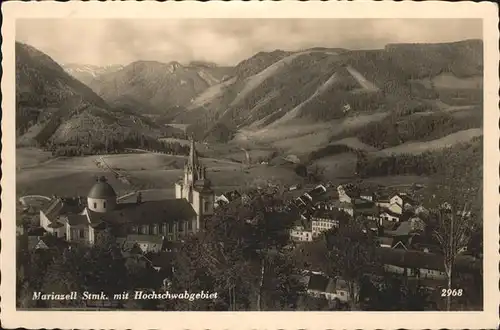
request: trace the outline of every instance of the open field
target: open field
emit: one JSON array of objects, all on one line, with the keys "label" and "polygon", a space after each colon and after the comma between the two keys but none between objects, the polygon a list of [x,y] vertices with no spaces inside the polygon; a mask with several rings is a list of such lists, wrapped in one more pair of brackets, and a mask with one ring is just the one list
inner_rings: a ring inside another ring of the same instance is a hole
[{"label": "open field", "polygon": [[[101,156],[104,160],[111,168],[119,170],[130,171],[157,170],[179,170],[183,168],[187,160],[187,156],[173,155],[158,153],[151,153],[146,152],[142,153],[132,153],[107,155]],[[205,158],[200,158],[200,161],[209,168],[213,168],[238,167],[242,165],[225,159]]]},{"label": "open field", "polygon": [[[170,190],[173,197],[174,189],[174,184],[181,175],[187,157],[152,153],[127,153],[129,154],[106,155],[102,156],[108,165],[118,169],[130,179],[132,186],[118,180],[110,171],[96,167],[95,160],[100,156],[91,156],[67,158],[58,158],[38,166],[19,170],[16,176],[17,188],[17,196],[38,195],[51,196],[55,194],[62,196],[73,196],[78,195],[85,196],[93,185],[97,177],[104,175],[120,196],[130,192],[137,188],[142,189],[163,189]],[[201,162],[207,166],[207,173],[216,191],[220,192],[249,184],[259,179],[276,181],[285,184],[294,184],[301,181],[291,168],[276,167],[263,165],[245,166],[241,164],[222,159],[202,158]]]},{"label": "open field", "polygon": [[16,177],[17,191],[18,196],[37,194],[49,196],[55,195],[64,196],[86,196],[92,186],[95,182],[96,177],[104,175],[114,187],[118,195],[131,191],[131,187],[123,183],[117,179],[109,172],[97,169],[85,171],[69,168],[65,169],[52,169],[47,166],[37,168],[19,172]]},{"label": "open field", "polygon": [[433,85],[437,88],[445,88],[468,89],[481,89],[483,85],[483,77],[479,76],[474,76],[465,78],[461,78],[457,77],[451,73],[442,73],[432,79]]},{"label": "open field", "polygon": [[[250,163],[255,164],[260,163],[264,161],[269,161],[274,152],[273,150],[261,149],[251,149],[253,150],[248,150],[248,154],[250,158]],[[241,151],[228,154],[225,158],[241,163],[247,162],[247,153],[242,150]]]},{"label": "open field", "polygon": [[312,133],[304,135],[276,141],[273,145],[279,149],[289,153],[295,154],[299,156],[309,153],[310,150],[318,149],[328,144],[331,137],[331,134],[329,130],[319,130],[319,131]]},{"label": "open field", "polygon": [[[301,178],[296,175],[292,168],[287,168],[259,165],[247,167],[243,166],[226,166],[223,163],[218,166],[214,163],[213,167],[208,166],[207,171],[207,175],[212,183],[216,192],[220,192],[254,184],[260,180],[270,180],[274,182],[291,185],[301,181]],[[163,188],[172,189],[173,194],[174,183],[182,176],[182,170],[150,170],[148,171],[129,171],[128,174],[133,182],[141,184],[141,189],[154,189]]]},{"label": "open field", "polygon": [[131,153],[129,154],[124,154],[108,155],[102,156],[105,162],[113,169],[129,171],[140,170],[169,169],[178,169],[183,168],[186,158],[185,156],[180,156],[152,153]]},{"label": "open field", "polygon": [[36,166],[53,158],[50,152],[46,152],[42,150],[35,148],[17,148],[16,151],[16,166],[21,169],[28,167]]},{"label": "open field", "polygon": [[344,145],[351,148],[356,150],[371,151],[375,151],[378,150],[374,147],[366,144],[360,141],[359,138],[355,137],[349,137],[332,142],[330,145]]}]

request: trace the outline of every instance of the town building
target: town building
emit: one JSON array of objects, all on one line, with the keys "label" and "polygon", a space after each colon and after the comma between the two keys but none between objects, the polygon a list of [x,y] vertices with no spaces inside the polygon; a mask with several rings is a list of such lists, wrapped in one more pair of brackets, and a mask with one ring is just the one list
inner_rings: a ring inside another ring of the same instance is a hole
[{"label": "town building", "polygon": [[395,222],[399,222],[400,220],[401,214],[399,214],[389,209],[386,209],[382,211],[379,216],[380,218],[386,221]]},{"label": "town building", "polygon": [[[324,298],[329,301],[333,301],[337,300],[343,303],[351,303],[351,297],[348,283],[343,279],[339,277],[335,278],[330,278],[323,274],[317,273],[312,273],[306,276],[308,280],[307,289],[307,293],[313,297],[318,298]],[[358,286],[354,285],[355,292],[354,297],[358,297],[359,290]]]},{"label": "town building", "polygon": [[446,279],[446,275],[444,267],[443,257],[435,254],[425,253],[414,251],[410,251],[399,249],[384,249],[380,251],[380,256],[386,272],[403,275],[409,277],[413,277],[425,279],[432,279],[441,280]]},{"label": "town building", "polygon": [[406,194],[404,193],[398,193],[394,195],[390,199],[389,203],[388,210],[396,214],[400,214],[401,215],[406,209],[417,206],[414,204],[416,204],[414,200]]},{"label": "town building", "polygon": [[345,222],[348,221],[348,215],[336,208],[325,206],[326,207],[319,208],[315,211],[311,218],[311,226],[313,237],[317,237],[319,235],[323,232],[327,231],[333,228],[338,228],[341,222]]},{"label": "town building", "polygon": [[215,207],[218,207],[229,204],[233,201],[242,197],[240,193],[236,190],[232,190],[232,191],[227,192],[220,195],[215,198]]},{"label": "town building", "polygon": [[345,184],[347,185],[339,185],[337,188],[338,195],[339,197],[339,201],[343,203],[352,203],[352,202],[355,198],[359,197],[359,192],[355,189],[353,185],[349,184]]},{"label": "town building", "polygon": [[104,177],[100,177],[90,190],[86,199],[80,198],[54,198],[47,208],[40,211],[40,224],[42,228],[58,237],[63,237],[66,241],[75,243],[94,244],[99,234],[108,229],[128,244],[133,241],[145,251],[157,251],[163,238],[168,241],[177,241],[188,235],[199,231],[207,217],[213,214],[214,193],[210,182],[206,176],[206,168],[199,162],[195,148],[194,141],[192,141],[189,157],[184,169],[184,176],[175,186],[176,198],[150,201],[143,201],[141,193],[136,193],[136,200],[131,202],[118,202],[116,192]]},{"label": "town building", "polygon": [[309,242],[313,241],[313,234],[311,225],[311,221],[308,218],[302,217],[302,215],[296,219],[294,224],[292,228],[290,230],[290,238],[292,241],[299,242]]}]

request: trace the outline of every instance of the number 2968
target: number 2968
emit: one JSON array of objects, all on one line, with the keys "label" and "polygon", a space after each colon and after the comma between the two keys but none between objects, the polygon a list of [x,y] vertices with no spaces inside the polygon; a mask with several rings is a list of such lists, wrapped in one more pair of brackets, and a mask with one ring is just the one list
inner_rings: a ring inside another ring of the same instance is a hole
[{"label": "number 2968", "polygon": [[462,296],[463,294],[463,289],[442,289],[441,293],[441,297],[456,296]]}]

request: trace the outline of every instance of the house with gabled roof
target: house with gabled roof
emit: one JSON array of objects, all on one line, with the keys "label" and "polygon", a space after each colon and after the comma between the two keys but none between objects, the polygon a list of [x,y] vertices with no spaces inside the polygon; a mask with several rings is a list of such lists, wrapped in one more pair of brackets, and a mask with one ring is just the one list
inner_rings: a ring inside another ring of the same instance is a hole
[{"label": "house with gabled roof", "polygon": [[351,184],[347,184],[343,185],[339,185],[337,188],[340,203],[341,202],[348,203],[352,203],[352,202],[355,198],[359,198],[360,196],[359,190],[353,185]]},{"label": "house with gabled roof", "polygon": [[[307,293],[312,296],[318,298],[323,297],[330,301],[337,300],[344,303],[349,303],[351,299],[350,291],[348,283],[343,279],[339,277],[331,278],[323,274],[315,273],[310,273],[308,276],[309,280],[307,286]],[[355,295],[353,296],[358,297],[359,289],[357,285],[354,285]]]},{"label": "house with gabled roof", "polygon": [[311,190],[303,194],[303,196],[307,198],[311,202],[314,204],[318,202],[320,200],[321,196],[325,194],[327,192],[327,188],[326,187],[322,185],[319,185],[317,186]]},{"label": "house with gabled roof", "polygon": [[382,220],[383,219],[386,221],[395,222],[399,222],[400,220],[401,214],[399,214],[390,210],[391,209],[382,209],[379,216]]},{"label": "house with gabled roof", "polygon": [[402,214],[404,210],[408,208],[414,207],[417,205],[416,204],[415,200],[405,193],[397,193],[391,197],[390,202],[388,209],[394,213],[398,214]]}]

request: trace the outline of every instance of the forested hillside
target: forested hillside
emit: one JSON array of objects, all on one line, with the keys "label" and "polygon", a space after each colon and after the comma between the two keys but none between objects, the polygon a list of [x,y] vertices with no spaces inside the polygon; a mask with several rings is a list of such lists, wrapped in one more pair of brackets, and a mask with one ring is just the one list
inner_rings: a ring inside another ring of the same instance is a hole
[{"label": "forested hillside", "polygon": [[[361,113],[389,112],[402,117],[416,113],[452,111],[458,106],[482,107],[482,43],[479,39],[458,42],[437,44],[401,44],[389,45],[383,50],[338,50],[317,48],[296,52],[275,51],[268,53],[261,52],[237,65],[232,78],[214,86],[199,99],[195,98],[189,112],[176,118],[178,122],[196,124],[196,131],[210,129],[217,121],[229,127],[260,129],[274,129],[296,121],[313,122],[341,119]],[[445,120],[439,115],[428,119]],[[445,123],[455,127],[463,124]]]},{"label": "forested hillside", "polygon": [[65,144],[88,136],[96,143],[104,143],[105,138],[122,136],[133,133],[155,136],[162,135],[163,129],[145,117],[140,116],[123,109],[112,107],[83,83],[72,77],[57,63],[44,53],[26,44],[16,43],[16,121],[17,145],[30,145]]}]

